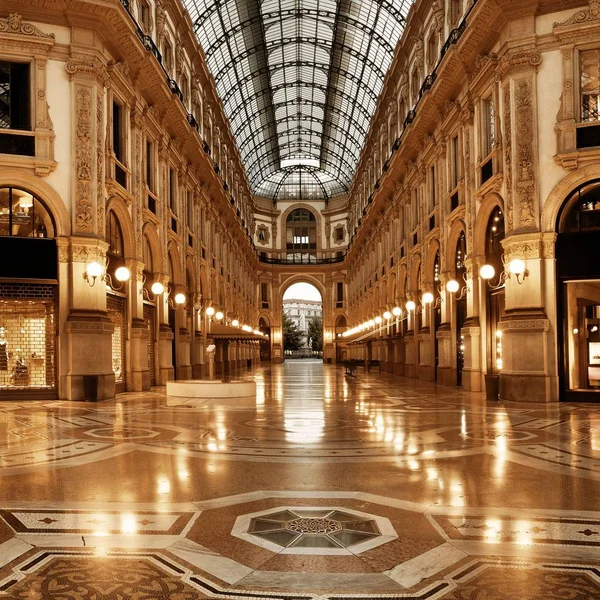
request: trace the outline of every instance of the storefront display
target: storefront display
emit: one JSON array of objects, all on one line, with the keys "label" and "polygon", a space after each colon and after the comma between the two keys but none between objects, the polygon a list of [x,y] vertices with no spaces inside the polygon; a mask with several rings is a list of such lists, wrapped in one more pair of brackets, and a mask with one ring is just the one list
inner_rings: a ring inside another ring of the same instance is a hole
[{"label": "storefront display", "polygon": [[56,394],[55,343],[56,334],[55,325],[55,288],[51,285],[42,285],[0,284],[0,399],[20,390],[43,393],[45,397],[52,397]]}]

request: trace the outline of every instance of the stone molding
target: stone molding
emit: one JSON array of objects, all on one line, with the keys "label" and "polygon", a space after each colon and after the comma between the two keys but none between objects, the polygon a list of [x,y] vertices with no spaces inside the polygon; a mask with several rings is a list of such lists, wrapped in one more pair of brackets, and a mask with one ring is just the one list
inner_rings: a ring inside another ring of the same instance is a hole
[{"label": "stone molding", "polygon": [[17,13],[12,13],[6,18],[0,18],[0,33],[7,33],[53,40],[56,38],[54,33],[47,34],[38,29],[35,25],[22,21],[22,16]]}]

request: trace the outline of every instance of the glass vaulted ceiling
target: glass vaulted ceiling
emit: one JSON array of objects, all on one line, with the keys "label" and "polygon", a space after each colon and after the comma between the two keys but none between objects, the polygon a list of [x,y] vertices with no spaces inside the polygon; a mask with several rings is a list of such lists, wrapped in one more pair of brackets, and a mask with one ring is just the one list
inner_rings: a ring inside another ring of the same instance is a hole
[{"label": "glass vaulted ceiling", "polygon": [[377,100],[397,42],[402,32],[411,0],[184,0],[205,53],[254,191],[257,195],[272,198],[328,198],[348,191],[355,171]]}]

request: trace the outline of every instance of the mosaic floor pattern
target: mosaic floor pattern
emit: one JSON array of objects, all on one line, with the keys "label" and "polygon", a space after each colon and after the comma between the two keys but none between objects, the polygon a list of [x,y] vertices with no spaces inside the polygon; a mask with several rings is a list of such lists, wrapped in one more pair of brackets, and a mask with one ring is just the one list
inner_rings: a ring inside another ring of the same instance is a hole
[{"label": "mosaic floor pattern", "polygon": [[481,395],[378,373],[347,379],[342,370],[310,360],[254,370],[258,397],[232,400],[168,399],[160,387],[145,393],[121,394],[116,400],[101,403],[35,402],[0,402],[0,598],[55,600],[181,600],[211,598],[319,599],[544,600],[599,600],[600,592],[600,410],[589,404],[544,405],[486,402]]}]

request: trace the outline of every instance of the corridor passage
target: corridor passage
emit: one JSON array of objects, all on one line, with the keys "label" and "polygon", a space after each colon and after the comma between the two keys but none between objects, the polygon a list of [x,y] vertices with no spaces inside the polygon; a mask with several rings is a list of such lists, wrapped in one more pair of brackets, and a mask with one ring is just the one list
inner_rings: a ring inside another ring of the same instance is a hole
[{"label": "corridor passage", "polygon": [[600,415],[593,405],[565,404],[489,403],[481,395],[360,369],[354,378],[345,376],[342,368],[311,360],[299,360],[253,370],[258,389],[257,398],[206,401],[165,397],[164,388],[119,395],[116,400],[93,403],[57,401],[3,402],[0,406],[0,598],[189,600],[199,598],[363,598],[398,598],[460,600],[590,600],[600,598]]}]

